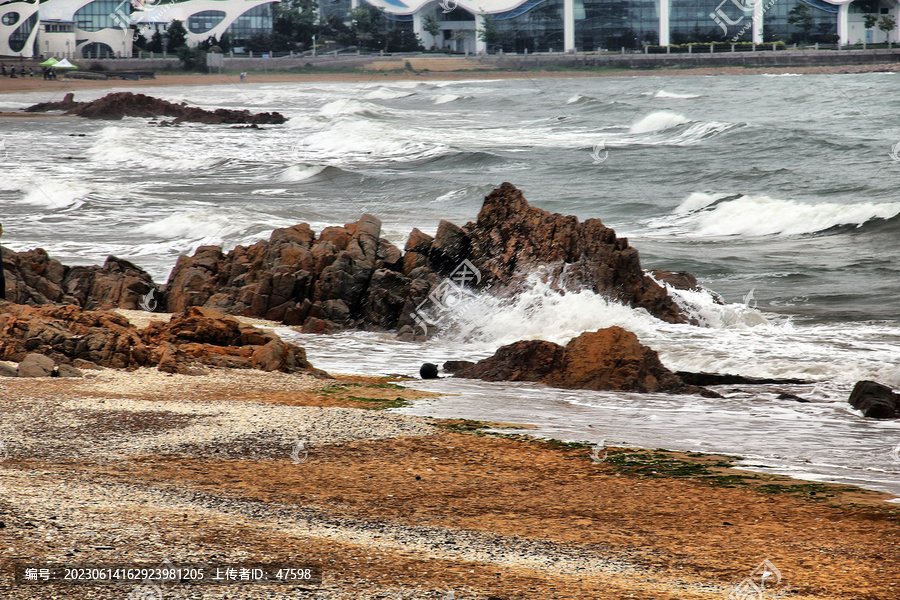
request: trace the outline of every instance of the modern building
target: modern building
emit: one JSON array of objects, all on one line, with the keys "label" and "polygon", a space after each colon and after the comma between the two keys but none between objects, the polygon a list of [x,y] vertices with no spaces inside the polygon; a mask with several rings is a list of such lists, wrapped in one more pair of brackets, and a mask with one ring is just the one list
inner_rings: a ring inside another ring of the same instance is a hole
[{"label": "modern building", "polygon": [[153,5],[147,4],[131,14],[132,23],[149,39],[157,30],[164,34],[172,20],[182,21],[188,33],[187,40],[190,45],[195,45],[213,36],[219,40],[226,31],[234,48],[239,49],[254,35],[271,33],[273,22],[272,0],[186,0],[179,2],[162,3]]},{"label": "modern building", "polygon": [[188,32],[187,39],[190,44],[196,44],[212,36],[219,38],[227,31],[234,47],[239,47],[254,35],[272,33],[272,5],[276,0],[189,0],[173,1],[133,0],[106,0],[0,0],[0,56],[18,57],[99,58],[132,56],[134,29],[138,29],[149,38],[157,30],[165,33],[172,20],[181,20]]},{"label": "modern building", "polygon": [[[799,30],[788,21],[791,9],[802,3],[810,8],[813,37],[845,44],[886,42],[888,36],[876,27],[865,30],[863,14],[892,15],[900,23],[900,0],[442,0],[320,0],[321,15],[345,14],[360,2],[365,1],[384,10],[387,16],[414,31],[428,48],[433,46],[480,52],[487,49],[476,33],[482,27],[485,15],[491,15],[504,40],[502,46],[508,51],[587,51],[654,44],[666,45],[691,41],[743,41],[761,43],[778,39],[788,39]],[[441,24],[441,31],[435,37],[424,30],[424,20],[433,14]],[[890,41],[898,41],[897,30],[890,33]]]},{"label": "modern building", "polygon": [[0,2],[0,56],[21,56],[30,57],[36,36],[38,32],[39,6],[37,0],[12,0]]}]

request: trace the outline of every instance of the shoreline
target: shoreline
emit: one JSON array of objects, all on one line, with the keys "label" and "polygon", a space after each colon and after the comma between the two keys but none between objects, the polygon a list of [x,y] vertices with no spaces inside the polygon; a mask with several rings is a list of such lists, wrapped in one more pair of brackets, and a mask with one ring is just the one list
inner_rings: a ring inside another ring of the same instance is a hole
[{"label": "shoreline", "polygon": [[[55,96],[84,90],[105,89],[123,91],[157,87],[227,85],[247,85],[259,83],[371,83],[376,84],[384,82],[485,80],[508,79],[545,79],[601,77],[708,76],[725,76],[796,73],[801,74],[856,74],[900,70],[900,62],[886,64],[816,66],[804,67],[722,67],[666,68],[648,70],[622,69],[531,71],[478,70],[473,71],[419,72],[399,72],[383,71],[282,73],[250,73],[242,84],[237,74],[210,75],[200,74],[159,74],[156,78],[137,81],[83,80],[67,79],[52,81],[35,78],[0,79],[0,95],[17,93],[46,92]],[[19,113],[1,113],[5,116]]]},{"label": "shoreline", "polygon": [[[323,566],[322,586],[294,591],[289,597],[330,599],[411,598],[504,598],[722,600],[765,559],[779,568],[783,581],[767,590],[799,600],[877,599],[900,579],[900,563],[876,559],[875,554],[900,543],[900,508],[883,502],[880,494],[750,473],[724,466],[730,457],[615,448],[598,463],[588,447],[510,434],[484,432],[482,427],[514,425],[413,417],[379,410],[422,394],[387,378],[336,375],[332,383],[279,373],[213,370],[206,376],[169,375],[144,368],[134,372],[103,370],[88,379],[0,380],[6,401],[0,408],[8,453],[0,468],[7,553],[0,570],[0,590],[6,599],[82,597],[81,586],[16,586],[10,579],[8,558],[64,563],[119,562],[285,562],[302,559]],[[270,586],[167,587],[165,597],[223,598],[235,593],[245,600],[270,597]],[[91,586],[91,598],[122,598],[120,586]],[[754,478],[753,486],[738,485],[738,478]],[[307,440],[299,453],[297,439]]]}]

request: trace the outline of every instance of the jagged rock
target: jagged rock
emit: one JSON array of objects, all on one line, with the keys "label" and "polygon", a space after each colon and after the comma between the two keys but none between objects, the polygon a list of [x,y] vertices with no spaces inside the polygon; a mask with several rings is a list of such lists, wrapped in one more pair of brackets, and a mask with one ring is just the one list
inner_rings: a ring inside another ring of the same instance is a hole
[{"label": "jagged rock", "polygon": [[849,403],[858,410],[862,411],[864,417],[880,419],[891,419],[900,418],[900,394],[894,393],[888,386],[872,381],[865,380],[857,382],[853,389],[849,398]]},{"label": "jagged rock", "polygon": [[67,114],[80,116],[92,119],[120,120],[124,117],[156,117],[160,116],[175,117],[171,124],[187,121],[211,124],[283,124],[287,119],[278,112],[253,114],[246,110],[217,109],[212,111],[170,102],[142,94],[130,92],[114,92],[91,102],[76,102],[72,93],[67,94],[62,102],[49,102],[37,104],[24,109],[25,112],[45,112],[55,110],[63,110]]},{"label": "jagged rock", "polygon": [[64,364],[58,366],[58,371],[59,377],[70,378],[80,378],[84,376],[83,372],[73,366]]},{"label": "jagged rock", "polygon": [[588,219],[581,223],[576,217],[551,213],[529,205],[520,190],[510,183],[505,183],[486,197],[476,222],[462,227],[470,241],[469,259],[487,279],[486,285],[496,289],[516,287],[522,279],[540,267],[544,268],[551,281],[560,288],[574,291],[586,288],[637,308],[643,308],[658,318],[673,323],[686,322],[686,318],[667,292],[642,270],[637,250],[629,246],[626,238],[617,238],[613,230],[604,226],[599,219]]},{"label": "jagged rock", "polygon": [[546,341],[522,341],[502,347],[492,356],[469,367],[460,368],[453,376],[498,381],[526,381],[539,382],[555,387],[607,391],[696,393],[711,397],[722,397],[714,392],[686,384],[661,364],[656,352],[640,343],[634,334],[619,327],[612,327],[594,332],[586,332],[571,340],[565,347]]},{"label": "jagged rock", "polygon": [[18,377],[50,377],[53,373],[56,363],[50,358],[41,354],[32,353],[26,355],[22,361],[18,364]]},{"label": "jagged rock", "polygon": [[127,261],[112,256],[108,257],[103,266],[82,266],[68,267],[53,259],[41,248],[16,253],[3,247],[3,261],[7,282],[7,300],[20,304],[34,305],[61,304],[72,304],[91,310],[107,310],[115,308],[138,309],[144,296],[156,287],[150,275],[140,268]]},{"label": "jagged rock", "polygon": [[656,279],[679,290],[698,290],[699,288],[696,277],[689,273],[684,271],[674,272],[656,269],[648,271]]}]

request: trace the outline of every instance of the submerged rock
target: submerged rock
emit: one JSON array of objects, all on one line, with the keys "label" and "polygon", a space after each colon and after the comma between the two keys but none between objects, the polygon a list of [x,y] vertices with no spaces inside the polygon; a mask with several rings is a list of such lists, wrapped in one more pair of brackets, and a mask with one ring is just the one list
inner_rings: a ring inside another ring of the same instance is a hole
[{"label": "submerged rock", "polygon": [[714,392],[686,384],[661,363],[656,352],[640,343],[636,335],[620,327],[612,327],[594,332],[586,332],[573,339],[564,347],[548,341],[522,341],[502,347],[492,356],[473,365],[459,368],[453,376],[494,381],[532,381],[562,388],[607,391],[698,393],[710,397],[722,397]]},{"label": "submerged rock", "polygon": [[900,394],[894,393],[891,388],[877,382],[864,380],[857,382],[852,391],[848,401],[855,408],[863,412],[864,417],[880,419],[891,419],[900,418]]},{"label": "submerged rock", "polygon": [[24,109],[25,112],[42,112],[61,110],[67,114],[80,116],[91,119],[120,120],[124,117],[175,117],[171,124],[188,121],[211,124],[280,124],[286,122],[286,118],[278,112],[269,112],[254,114],[246,110],[218,109],[212,111],[170,102],[143,94],[130,92],[115,92],[90,102],[76,102],[72,93],[67,94],[62,101],[40,103]]}]

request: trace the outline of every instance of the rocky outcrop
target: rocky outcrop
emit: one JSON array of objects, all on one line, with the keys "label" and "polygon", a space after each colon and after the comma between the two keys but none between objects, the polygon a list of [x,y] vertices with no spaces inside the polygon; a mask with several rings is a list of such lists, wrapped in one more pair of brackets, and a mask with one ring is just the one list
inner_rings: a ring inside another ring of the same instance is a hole
[{"label": "rocky outcrop", "polygon": [[854,387],[849,398],[849,403],[858,410],[862,411],[864,417],[880,419],[893,419],[900,418],[900,394],[894,393],[891,388],[873,381],[859,381]]},{"label": "rocky outcrop", "polygon": [[[520,191],[507,182],[487,196],[476,221],[463,227],[441,220],[434,238],[414,228],[402,251],[381,235],[381,221],[368,213],[355,223],[325,228],[316,235],[306,223],[273,231],[269,239],[223,253],[220,247],[206,246],[179,258],[158,301],[158,309],[181,313],[191,307],[215,308],[231,314],[260,317],[302,327],[305,333],[330,333],[346,329],[397,330],[403,339],[414,339],[434,332],[427,311],[439,312],[459,300],[461,287],[476,288],[495,294],[512,294],[519,290],[530,274],[540,271],[559,290],[589,289],[631,306],[643,308],[663,320],[680,323],[687,320],[663,287],[642,271],[637,252],[597,219],[580,220],[530,207]],[[3,252],[9,277],[10,301],[26,304],[75,304],[87,309],[140,308],[141,299],[157,287],[145,272],[128,262],[111,256],[102,267],[65,267],[39,249],[24,253]],[[677,277],[692,285],[697,282],[682,272]]]},{"label": "rocky outcrop", "polygon": [[173,124],[187,121],[211,124],[283,124],[287,119],[278,112],[252,114],[246,110],[218,109],[211,111],[170,102],[142,94],[129,92],[114,92],[91,102],[76,102],[72,93],[67,94],[62,101],[40,103],[24,109],[25,112],[43,112],[61,110],[67,114],[80,116],[91,119],[120,120],[124,117],[174,117]]},{"label": "rocky outcrop", "polygon": [[140,309],[143,298],[156,287],[150,275],[132,263],[112,256],[108,257],[103,266],[79,266],[69,267],[50,257],[45,250],[39,248],[18,253],[3,247],[2,254],[6,280],[7,301],[34,306],[50,304],[56,305],[71,304],[90,310],[107,310],[115,308]]},{"label": "rocky outcrop", "polygon": [[130,369],[141,367],[155,367],[164,372],[190,374],[201,372],[204,366],[255,369],[328,376],[310,365],[303,349],[283,341],[276,335],[242,323],[232,317],[213,309],[193,308],[173,316],[169,322],[154,322],[140,332],[124,317],[117,313],[105,311],[85,311],[75,305],[34,307],[0,302],[0,360],[22,362],[29,356],[40,354],[42,358],[33,360],[38,366],[69,365],[89,367],[95,365],[113,368]]},{"label": "rocky outcrop", "polygon": [[732,374],[704,373],[705,372],[698,373],[681,371],[677,371],[675,374],[688,384],[701,386],[718,385],[799,385],[811,383],[810,381],[792,378],[762,378],[750,377]]},{"label": "rocky outcrop", "polygon": [[471,366],[456,365],[455,377],[476,378],[491,381],[531,381],[562,388],[607,391],[696,393],[712,397],[721,397],[714,392],[686,384],[661,363],[655,351],[641,344],[633,333],[619,327],[613,327],[593,332],[586,332],[571,340],[565,347],[546,341],[522,341],[502,347],[492,356]]}]

